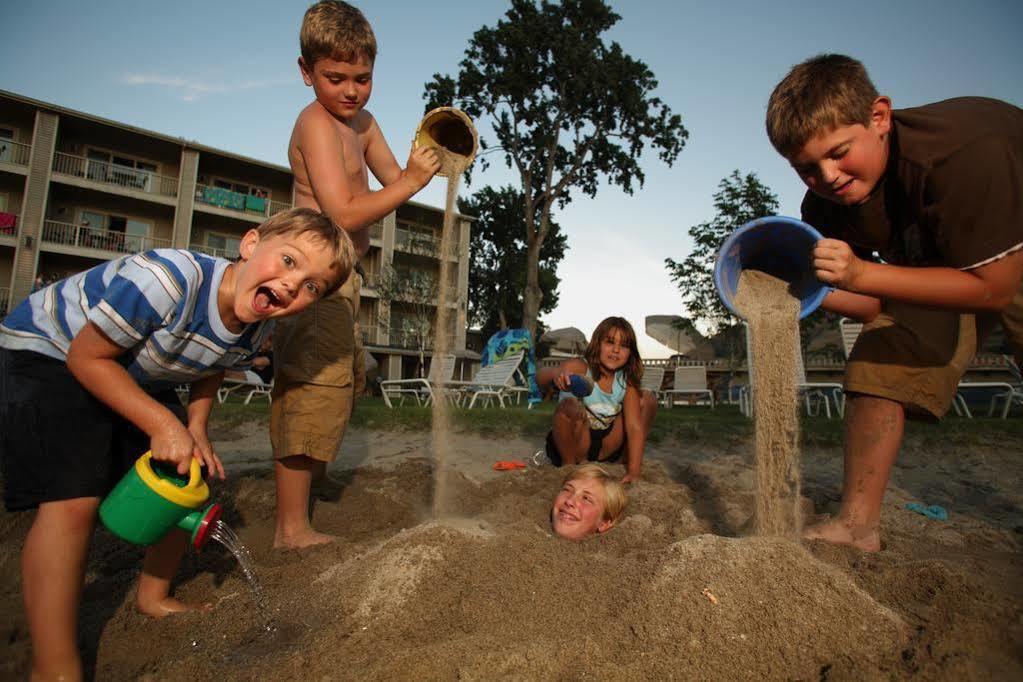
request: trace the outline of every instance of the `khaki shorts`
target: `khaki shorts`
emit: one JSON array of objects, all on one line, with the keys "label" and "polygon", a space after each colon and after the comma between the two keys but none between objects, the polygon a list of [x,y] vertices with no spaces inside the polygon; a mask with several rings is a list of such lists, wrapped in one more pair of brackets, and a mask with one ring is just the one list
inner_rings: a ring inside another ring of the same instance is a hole
[{"label": "khaki shorts", "polygon": [[366,383],[364,353],[356,320],[360,300],[361,276],[354,271],[337,292],[317,302],[298,315],[278,321],[274,334],[274,357],[275,381],[272,393],[270,433],[274,459],[302,455],[329,463],[337,457],[353,409],[355,396],[361,395]]},{"label": "khaki shorts", "polygon": [[958,384],[974,357],[978,346],[978,325],[987,330],[1000,320],[1018,358],[1023,350],[1023,286],[1012,303],[1002,314],[978,316],[938,310],[897,302],[886,302],[880,315],[864,327],[851,352],[847,366],[844,387],[846,391],[885,398],[902,403],[909,412],[939,418],[947,412],[956,393]]},{"label": "khaki shorts", "polygon": [[272,392],[270,424],[270,436],[274,458],[279,459],[296,455],[303,455],[315,460],[330,463],[337,457],[354,405],[353,387],[351,383],[342,387],[302,383],[275,385]]}]

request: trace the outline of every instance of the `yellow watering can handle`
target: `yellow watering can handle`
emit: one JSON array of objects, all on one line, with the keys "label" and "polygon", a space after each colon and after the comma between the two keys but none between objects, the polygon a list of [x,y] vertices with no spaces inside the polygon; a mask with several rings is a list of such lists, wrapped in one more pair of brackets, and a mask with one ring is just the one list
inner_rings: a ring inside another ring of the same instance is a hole
[{"label": "yellow watering can handle", "polygon": [[191,508],[196,508],[202,505],[209,497],[209,488],[201,476],[201,466],[198,459],[193,457],[190,463],[189,480],[185,487],[179,487],[170,482],[159,477],[151,466],[152,452],[148,451],[136,461],[135,468],[143,482],[155,492],[166,499],[179,505]]}]

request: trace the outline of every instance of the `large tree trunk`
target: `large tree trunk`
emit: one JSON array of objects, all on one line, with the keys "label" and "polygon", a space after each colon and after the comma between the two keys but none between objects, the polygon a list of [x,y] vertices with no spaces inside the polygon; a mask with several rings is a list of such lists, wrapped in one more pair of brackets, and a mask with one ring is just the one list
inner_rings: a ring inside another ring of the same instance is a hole
[{"label": "large tree trunk", "polygon": [[526,286],[523,299],[523,327],[528,330],[533,338],[533,342],[536,343],[536,334],[538,315],[543,296],[538,280],[538,269],[541,241],[535,237],[527,240],[526,269]]}]

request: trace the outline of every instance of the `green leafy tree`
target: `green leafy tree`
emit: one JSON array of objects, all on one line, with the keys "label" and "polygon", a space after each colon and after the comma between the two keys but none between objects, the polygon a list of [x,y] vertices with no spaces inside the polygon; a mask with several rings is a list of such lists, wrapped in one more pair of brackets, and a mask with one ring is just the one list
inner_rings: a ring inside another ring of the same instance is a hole
[{"label": "green leafy tree", "polygon": [[[480,327],[484,340],[500,329],[522,326],[523,299],[526,286],[527,250],[521,225],[523,197],[522,192],[511,186],[494,189],[487,185],[470,197],[459,201],[459,212],[477,217],[471,232],[470,243],[471,262],[468,290],[468,316],[471,325]],[[551,219],[549,233],[541,249],[538,276],[540,285],[545,293],[539,310],[540,314],[549,312],[557,306],[559,279],[556,272],[566,250],[566,239],[555,222]]]},{"label": "green leafy tree", "polygon": [[493,146],[483,135],[481,160],[485,168],[488,152],[502,153],[505,164],[518,173],[522,192],[521,221],[526,251],[526,282],[522,305],[522,325],[534,334],[544,296],[539,265],[544,244],[551,234],[551,212],[555,205],[564,207],[576,191],[593,198],[604,181],[632,194],[634,184],[643,185],[644,175],[639,160],[646,145],[656,149],[659,159],[671,166],[683,147],[688,134],[680,119],[653,93],[658,84],[648,66],[624,53],[620,45],[606,42],[601,36],[621,19],[603,0],[564,0],[560,2],[512,0],[510,10],[494,27],[485,26],[473,34],[456,78],[437,73],[424,90],[429,107],[456,104],[477,121],[486,116],[497,142]]},{"label": "green leafy tree", "polygon": [[666,257],[665,262],[671,279],[681,291],[683,303],[689,319],[702,324],[714,332],[737,321],[722,303],[715,288],[713,274],[716,257],[723,242],[734,230],[749,221],[777,213],[779,205],[776,195],[758,179],[755,173],[749,173],[744,177],[736,170],[718,183],[719,190],[713,196],[716,213],[712,220],[690,227],[688,231],[694,242],[694,248],[681,263]]},{"label": "green leafy tree", "polygon": [[776,195],[752,173],[743,176],[735,169],[730,175],[720,181],[718,192],[713,196],[716,213],[711,220],[688,228],[694,243],[693,250],[681,263],[666,257],[665,263],[671,279],[680,290],[688,322],[702,323],[711,333],[711,342],[718,357],[727,357],[731,365],[745,355],[745,340],[741,326],[722,303],[717,293],[713,278],[714,266],[719,249],[726,238],[737,228],[751,220],[777,213],[779,205]]}]

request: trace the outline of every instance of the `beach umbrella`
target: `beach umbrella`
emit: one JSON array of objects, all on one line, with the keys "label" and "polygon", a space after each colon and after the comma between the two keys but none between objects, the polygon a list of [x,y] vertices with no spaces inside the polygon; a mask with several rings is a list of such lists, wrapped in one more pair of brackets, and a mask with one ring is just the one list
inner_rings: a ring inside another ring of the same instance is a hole
[{"label": "beach umbrella", "polygon": [[567,327],[548,331],[541,336],[540,341],[548,345],[550,350],[573,355],[581,355],[584,353],[588,343],[585,334],[575,327]]},{"label": "beach umbrella", "polygon": [[645,318],[645,330],[647,335],[681,355],[689,354],[696,348],[702,339],[692,327],[691,323],[688,319],[675,315],[652,315]]}]

